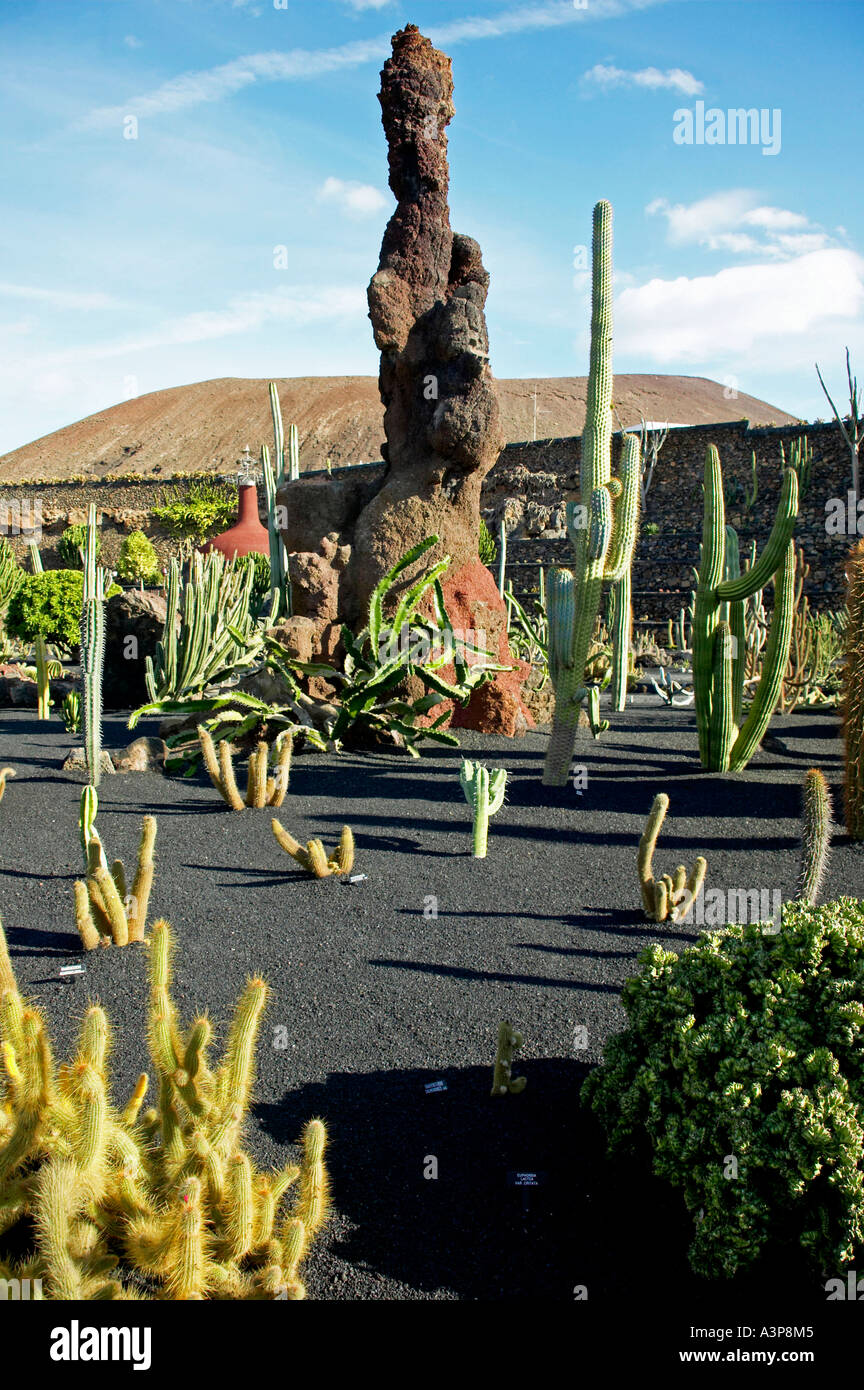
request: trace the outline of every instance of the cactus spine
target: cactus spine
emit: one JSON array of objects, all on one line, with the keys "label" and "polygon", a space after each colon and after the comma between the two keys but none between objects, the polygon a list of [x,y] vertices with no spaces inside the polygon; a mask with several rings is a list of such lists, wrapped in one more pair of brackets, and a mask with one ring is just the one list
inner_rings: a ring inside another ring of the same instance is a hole
[{"label": "cactus spine", "polygon": [[497,813],[503,803],[508,773],[503,769],[488,769],[481,764],[466,760],[462,764],[459,780],[466,800],[473,811],[472,842],[472,853],[475,858],[486,858],[487,850],[489,817]]},{"label": "cactus spine", "polygon": [[855,545],[849,555],[846,568],[848,621],[846,632],[846,659],[843,696],[843,723],[845,754],[844,796],[846,828],[852,839],[864,840],[864,539]]},{"label": "cactus spine", "polygon": [[[586,697],[585,668],[605,581],[618,582],[630,568],[638,528],[640,469],[640,450],[637,436],[627,435],[622,439],[621,480],[611,478],[612,399],[612,207],[607,201],[597,203],[593,217],[591,346],[585,424],[582,439],[579,510],[567,504],[568,531],[576,553],[574,594],[549,604],[550,650],[554,650],[555,660],[550,660],[550,674],[555,690],[555,712],[543,778],[544,786],[564,786],[568,777],[582,700]],[[588,526],[583,524],[587,509]]]},{"label": "cactus spine", "polygon": [[84,563],[81,629],[81,666],[83,693],[83,722],[85,753],[90,782],[95,787],[99,785],[101,774],[102,742],[102,688],[105,638],[105,623],[104,602],[108,572],[96,563],[98,538],[97,533],[96,506],[91,503],[89,507],[87,528],[83,553]]},{"label": "cactus spine", "polygon": [[830,791],[823,773],[815,768],[808,771],[805,778],[803,797],[804,822],[802,840],[802,856],[797,897],[810,905],[815,905],[822,886],[827,865],[832,831],[832,819]]},{"label": "cactus spine", "polygon": [[657,839],[669,806],[669,796],[660,792],[655,797],[640,841],[637,864],[643,906],[646,916],[659,923],[668,919],[678,921],[685,917],[703,888],[707,865],[705,858],[698,855],[689,876],[684,865],[678,866],[674,875],[665,874],[658,880],[654,879],[652,865]]},{"label": "cactus spine", "polygon": [[339,845],[332,858],[329,858],[320,839],[310,839],[304,848],[288,833],[277,819],[273,817],[271,825],[274,835],[281,848],[287,853],[308,872],[318,879],[334,875],[343,876],[349,874],[353,868],[355,848],[352,830],[346,825],[342,829]]},{"label": "cactus spine", "polygon": [[522,1047],[524,1040],[523,1035],[512,1028],[509,1022],[503,1021],[499,1027],[496,1058],[494,1066],[491,1096],[494,1097],[508,1093],[517,1094],[524,1090],[528,1079],[523,1076],[512,1078],[512,1066],[516,1052]]},{"label": "cactus spine", "polygon": [[[305,1294],[298,1267],[330,1207],[325,1162],[326,1131],[320,1120],[311,1121],[302,1135],[302,1162],[268,1174],[257,1173],[242,1147],[243,1123],[250,1103],[255,1044],[268,989],[262,980],[250,980],[240,998],[221,1063],[211,1070],[206,1055],[211,1030],[206,1018],[196,1019],[184,1036],[170,995],[171,931],[165,922],[153,925],[149,1027],[151,1053],[157,1077],[157,1106],[139,1118],[149,1079],[143,1074],[123,1111],[114,1110],[107,1085],[108,1022],[101,1008],[92,1005],[85,1015],[74,1062],[55,1069],[43,1016],[18,995],[0,927],[0,1231],[23,1221],[32,1234],[25,1272],[42,1279],[48,1300],[165,1299],[188,1300],[302,1298]],[[283,1217],[278,1208],[294,1183],[299,1189],[294,1209]],[[11,1273],[0,1259],[0,1278]],[[136,1284],[122,1282],[131,1271]]]},{"label": "cactus spine", "polygon": [[[743,575],[739,571],[737,538],[726,524],[720,459],[715,445],[707,448],[704,475],[704,513],[701,557],[692,623],[693,676],[700,756],[703,766],[709,771],[738,771],[745,767],[760,744],[777,703],[788,658],[794,614],[795,549],[792,536],[798,512],[798,478],[794,468],[785,469],[774,526],[761,554]],[[743,703],[745,601],[759,591],[773,574],[775,590],[774,610],[760,680],[743,725],[739,729]]]}]

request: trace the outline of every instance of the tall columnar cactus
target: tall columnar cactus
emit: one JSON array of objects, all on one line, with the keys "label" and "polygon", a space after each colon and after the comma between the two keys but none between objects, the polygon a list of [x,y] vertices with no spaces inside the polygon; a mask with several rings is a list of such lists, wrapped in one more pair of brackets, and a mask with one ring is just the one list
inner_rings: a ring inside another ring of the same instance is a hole
[{"label": "tall columnar cactus", "polygon": [[83,722],[85,754],[90,781],[93,786],[98,786],[101,775],[102,741],[102,688],[105,641],[105,616],[104,607],[106,584],[110,577],[107,571],[96,562],[98,539],[95,504],[90,504],[84,549],[84,562],[81,630],[81,669],[83,693]]},{"label": "tall columnar cactus", "polygon": [[[48,650],[44,636],[37,634],[34,643],[35,662],[37,675],[37,719],[42,720],[50,719],[51,700],[50,695],[50,680]],[[39,549],[36,542],[29,542],[28,547],[33,575],[44,573]]]},{"label": "tall columnar cactus", "polygon": [[503,803],[506,789],[507,773],[505,769],[488,769],[480,764],[465,759],[460,770],[460,784],[466,799],[473,812],[472,841],[472,853],[475,858],[486,858],[487,850],[489,817],[497,812]]},{"label": "tall columnar cactus", "polygon": [[271,594],[276,596],[277,603],[276,616],[290,616],[291,610],[287,553],[281,535],[276,498],[277,479],[272,466],[268,447],[265,443],[261,448],[261,464],[267,510],[271,584]]},{"label": "tall columnar cactus", "polygon": [[498,582],[499,595],[503,598],[505,593],[507,560],[507,530],[503,517],[499,524]]},{"label": "tall columnar cactus", "polygon": [[678,921],[685,917],[702,890],[708,863],[703,856],[697,856],[689,876],[685,865],[678,865],[674,875],[665,874],[656,880],[653,875],[653,856],[658,836],[669,807],[669,796],[662,792],[655,796],[639,845],[637,864],[643,906],[646,916],[659,923],[668,919]]},{"label": "tall columnar cactus", "polygon": [[[711,771],[737,771],[745,767],[760,744],[778,701],[788,658],[794,614],[795,549],[792,536],[798,512],[798,478],[795,469],[786,468],[773,529],[760,555],[745,573],[739,573],[737,536],[726,524],[721,467],[717,448],[708,446],[704,474],[704,516],[700,566],[693,615],[693,677],[700,757],[704,767]],[[774,608],[759,684],[753,696],[746,720],[741,725],[745,655],[745,601],[757,592],[774,576]]]},{"label": "tall columnar cactus", "polygon": [[611,631],[613,658],[610,691],[612,709],[617,712],[625,710],[628,678],[630,666],[630,652],[632,628],[631,572],[629,567],[612,588],[612,622]]},{"label": "tall columnar cactus", "polygon": [[846,568],[848,621],[846,631],[846,658],[843,700],[845,759],[844,799],[847,831],[853,839],[864,840],[864,539],[855,545],[849,555]]},{"label": "tall columnar cactus", "polygon": [[626,434],[622,440],[621,479],[611,477],[612,401],[612,207],[605,200],[595,206],[593,220],[592,295],[591,343],[585,426],[582,437],[580,505],[567,504],[567,528],[576,554],[570,589],[562,577],[570,571],[553,571],[549,597],[550,671],[556,698],[552,731],[543,777],[544,786],[564,786],[569,774],[581,704],[586,695],[585,666],[596,623],[604,582],[619,582],[630,568],[638,527],[640,487],[640,450],[638,437]]},{"label": "tall columnar cactus", "polygon": [[832,814],[830,788],[824,775],[818,768],[807,771],[804,784],[803,805],[804,818],[802,842],[802,855],[797,898],[811,905],[815,905],[822,886],[827,865],[832,831]]},{"label": "tall columnar cactus", "polygon": [[[42,1013],[18,994],[0,926],[0,1231],[12,1230],[25,1260],[14,1272],[0,1255],[0,1279],[18,1274],[41,1279],[47,1300],[163,1299],[190,1300],[297,1300],[306,1297],[298,1266],[328,1214],[329,1197],[324,1155],[327,1137],[322,1121],[312,1119],[303,1130],[301,1164],[257,1173],[243,1147],[244,1127],[252,1095],[255,1044],[269,990],[261,978],[250,978],[239,1000],[219,1065],[207,1059],[213,1029],[204,1015],[183,1031],[170,991],[172,941],[169,925],[161,920],[152,926],[148,1036],[156,1076],[155,1107],[140,1114],[149,1081],[144,1073],[122,1111],[113,1106],[106,1068],[110,1027],[102,1009],[93,1005],[85,1012],[74,1062],[56,1069]],[[289,1187],[298,1193],[290,1210],[280,1214]]]}]

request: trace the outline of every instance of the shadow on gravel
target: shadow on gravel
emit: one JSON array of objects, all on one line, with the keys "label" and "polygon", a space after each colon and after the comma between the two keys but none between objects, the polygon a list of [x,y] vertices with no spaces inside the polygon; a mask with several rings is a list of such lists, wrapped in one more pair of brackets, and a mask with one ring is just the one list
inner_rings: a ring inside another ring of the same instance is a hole
[{"label": "shadow on gravel", "polygon": [[[76,932],[58,932],[49,930],[10,926],[3,923],[11,957],[33,957],[37,958],[53,956],[69,957],[72,951],[80,955],[80,938]],[[40,982],[32,979],[27,986]]]},{"label": "shadow on gravel", "polygon": [[[526,1060],[514,1068],[529,1079],[523,1094],[491,1098],[491,1068],[453,1068],[436,1072],[415,1069],[359,1074],[331,1073],[324,1084],[310,1084],[286,1095],[280,1103],[255,1107],[261,1124],[280,1144],[293,1143],[308,1117],[324,1117],[330,1137],[328,1160],[335,1206],[353,1227],[331,1254],[423,1292],[452,1291],[462,1300],[574,1300],[577,1286],[585,1286],[590,1303],[619,1311],[625,1327],[628,1307],[681,1303],[712,1310],[730,1301],[764,1305],[766,1288],[814,1286],[814,1279],[789,1254],[743,1279],[710,1283],[692,1274],[686,1257],[692,1226],[679,1193],[651,1175],[646,1159],[609,1158],[602,1129],[578,1098],[588,1067],[571,1059]],[[443,1080],[447,1090],[426,1094],[425,1085]],[[535,1175],[536,1185],[516,1185],[516,1175]]]}]

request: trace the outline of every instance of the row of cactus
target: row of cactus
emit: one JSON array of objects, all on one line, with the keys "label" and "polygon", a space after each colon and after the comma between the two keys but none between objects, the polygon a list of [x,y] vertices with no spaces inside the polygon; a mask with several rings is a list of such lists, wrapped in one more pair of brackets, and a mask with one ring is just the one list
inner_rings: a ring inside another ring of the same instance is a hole
[{"label": "row of cactus", "polygon": [[653,873],[653,857],[658,836],[669,807],[669,797],[663,792],[655,796],[639,845],[637,864],[643,908],[647,917],[658,923],[668,920],[679,921],[686,916],[703,887],[708,863],[703,856],[697,856],[689,874],[685,865],[679,865],[673,875],[665,874],[655,880]]},{"label": "row of cactus", "polygon": [[297,425],[289,424],[288,437],[287,466],[286,468],[285,440],[281,409],[276,382],[269,382],[269,394],[274,434],[274,459],[272,464],[267,444],[261,446],[261,463],[268,520],[271,579],[271,591],[278,606],[277,616],[289,616],[291,612],[291,596],[287,554],[278,522],[276,492],[285,482],[299,480],[299,443]]},{"label": "row of cactus", "polygon": [[472,853],[474,858],[485,858],[487,853],[489,817],[495,814],[503,804],[506,789],[507,773],[505,769],[488,769],[484,765],[464,759],[461,767],[459,779],[464,796],[473,813],[472,838]]},{"label": "row of cactus", "polygon": [[286,831],[277,818],[271,820],[272,831],[281,848],[295,860],[300,866],[317,879],[350,874],[354,864],[355,848],[353,834],[349,826],[343,826],[339,844],[332,856],[328,855],[321,839],[310,839],[304,847]]},{"label": "row of cactus", "polygon": [[143,817],[135,874],[130,889],[122,860],[116,858],[109,869],[102,842],[95,825],[98,802],[95,789],[89,785],[83,790],[79,818],[79,830],[86,864],[85,879],[74,884],[76,923],[84,948],[90,950],[98,946],[113,944],[119,946],[144,940],[154,873],[153,855],[157,828],[154,816]]},{"label": "row of cactus", "polygon": [[270,746],[261,740],[249,756],[245,797],[241,796],[237,783],[233,763],[233,746],[229,738],[220,739],[218,754],[212,736],[204,725],[199,725],[197,730],[204,764],[213,784],[231,809],[239,811],[249,808],[278,807],[282,805],[289,784],[293,739],[290,733],[282,733],[274,745],[275,764],[273,775],[269,774]]},{"label": "row of cactus", "polygon": [[[619,583],[629,570],[638,528],[640,489],[640,446],[636,435],[622,437],[621,479],[611,477],[612,405],[612,207],[605,200],[595,206],[593,218],[591,343],[585,426],[581,441],[580,506],[567,505],[567,529],[576,554],[574,570],[552,569],[546,586],[550,636],[549,669],[555,692],[555,712],[543,778],[544,786],[564,786],[568,778],[581,706],[586,694],[585,669],[605,582]],[[596,707],[589,710],[597,732]]]},{"label": "row of cactus", "polygon": [[[794,468],[786,468],[773,529],[759,557],[742,575],[740,571],[737,534],[726,522],[721,467],[716,446],[708,446],[704,475],[704,517],[701,553],[693,621],[693,676],[700,756],[703,766],[711,771],[743,770],[760,744],[776,706],[787,665],[794,613],[795,585],[795,549],[792,535],[798,513],[799,476]],[[759,681],[746,718],[742,723],[745,661],[746,600],[774,577],[774,609]]]},{"label": "row of cactus", "polygon": [[102,690],[105,646],[105,595],[112,578],[110,572],[96,562],[99,545],[95,504],[90,503],[83,550],[83,584],[81,630],[81,674],[83,698],[83,724],[85,755],[90,782],[95,787],[99,785],[101,774],[102,744]]},{"label": "row of cactus", "polygon": [[[102,1007],[91,1005],[84,1015],[77,1052],[71,1063],[56,1069],[42,1012],[19,995],[0,926],[0,1042],[2,1046],[0,1105],[0,1232],[20,1233],[30,1246],[17,1266],[0,1263],[0,1277],[39,1278],[48,1300],[107,1300],[301,1299],[306,1295],[299,1267],[328,1210],[328,1179],[324,1161],[326,1131],[320,1120],[310,1121],[302,1136],[302,1161],[269,1173],[257,1173],[243,1146],[243,1132],[252,1092],[255,1044],[269,989],[261,978],[250,979],[238,1003],[221,1063],[212,1068],[207,1055],[213,1033],[208,1019],[201,1015],[184,1034],[170,992],[172,939],[170,926],[161,920],[153,926],[150,966],[149,1046],[157,1077],[156,1106],[140,1114],[149,1081],[143,1074],[124,1109],[118,1111],[111,1102],[106,1064],[111,1036]],[[280,1212],[290,1188],[297,1192],[292,1208]]]},{"label": "row of cactus", "polygon": [[176,558],[170,563],[167,579],[167,607],[163,633],[154,657],[145,658],[145,680],[151,701],[178,701],[191,694],[200,694],[207,686],[255,664],[264,640],[252,611],[251,595],[255,567],[227,560],[220,552],[195,553],[191,558],[185,583],[181,583],[181,564]]}]

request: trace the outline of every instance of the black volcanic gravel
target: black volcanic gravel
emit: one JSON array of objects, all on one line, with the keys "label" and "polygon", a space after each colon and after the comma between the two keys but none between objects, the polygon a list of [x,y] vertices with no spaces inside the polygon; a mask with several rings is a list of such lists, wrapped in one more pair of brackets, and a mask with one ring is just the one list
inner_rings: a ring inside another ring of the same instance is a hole
[{"label": "black volcanic gravel", "polygon": [[[649,940],[680,947],[693,937],[679,927],[649,927],[640,916],[635,847],[654,793],[666,789],[672,802],[655,861],[661,871],[705,853],[711,887],[794,889],[798,863],[801,785],[806,768],[820,765],[834,785],[839,817],[842,751],[834,715],[809,711],[773,721],[769,743],[743,775],[705,775],[699,770],[693,712],[645,706],[620,715],[604,739],[576,745],[589,780],[583,794],[542,788],[543,731],[515,742],[463,733],[461,751],[427,747],[418,763],[400,755],[297,755],[280,820],[301,841],[315,834],[334,845],[344,822],[355,830],[359,884],[311,880],[277,847],[268,810],[231,813],[203,777],[188,781],[138,774],[102,778],[98,826],[109,856],[134,862],[141,815],[158,816],[157,869],[150,910],[176,927],[175,996],[185,1022],[204,1008],[223,1026],[248,974],[262,973],[274,991],[259,1046],[257,1097],[248,1145],[260,1165],[281,1163],[307,1117],[320,1114],[329,1123],[335,1215],[305,1267],[311,1298],[395,1300],[573,1299],[575,1285],[587,1285],[594,1308],[672,1287],[711,1300],[686,1264],[688,1222],[678,1195],[634,1163],[606,1160],[602,1133],[578,1100],[580,1081],[624,1019],[618,992]],[[47,1011],[58,1057],[68,1055],[82,1009],[91,997],[105,1004],[114,1029],[113,1085],[122,1100],[148,1063],[145,1040],[146,946],[81,953],[74,925],[72,886],[81,869],[77,822],[81,784],[59,769],[69,741],[58,721],[39,723],[28,710],[0,717],[0,762],[17,768],[0,809],[0,906],[20,987]],[[470,816],[457,779],[463,754],[509,769],[507,801],[491,822],[487,860],[470,858]],[[489,1097],[498,1022],[505,1017],[526,1035],[515,1071],[529,1078],[523,1095]],[[838,833],[824,896],[864,895],[864,854]],[[132,738],[119,715],[106,720],[105,746],[118,747]],[[786,1264],[783,1279],[824,1302],[824,1293]],[[86,975],[60,981],[60,966],[84,960]],[[539,1174],[536,1187],[514,1186],[516,1172]],[[587,1050],[573,1046],[581,1025],[587,1027]]]}]

